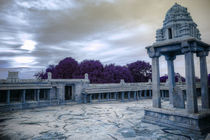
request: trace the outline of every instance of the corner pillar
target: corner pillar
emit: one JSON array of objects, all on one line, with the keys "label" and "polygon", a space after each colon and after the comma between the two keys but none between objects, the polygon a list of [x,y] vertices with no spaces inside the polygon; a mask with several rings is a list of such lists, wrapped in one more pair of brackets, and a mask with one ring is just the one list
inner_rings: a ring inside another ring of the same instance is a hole
[{"label": "corner pillar", "polygon": [[169,98],[170,104],[173,104],[173,91],[175,90],[173,90],[175,86],[175,77],[174,66],[174,62],[173,62],[176,57],[177,56],[165,56],[165,58],[167,61],[168,70],[168,74],[169,88]]},{"label": "corner pillar", "polygon": [[193,53],[190,51],[189,51],[185,53],[185,67],[186,79],[186,83],[187,105],[187,111],[190,113],[196,113],[198,112],[197,97],[196,91],[195,76],[194,64]]},{"label": "corner pillar", "polygon": [[209,109],[210,107],[210,95],[208,93],[208,73],[207,69],[206,56],[208,56],[208,52],[207,51],[205,52],[206,51],[197,53],[197,55],[200,59],[200,76],[201,80],[200,78],[201,92],[201,96],[202,108]]},{"label": "corner pillar", "polygon": [[161,108],[161,104],[160,91],[160,80],[159,65],[159,57],[153,57],[152,60],[152,88],[153,94],[152,99],[153,103],[153,107],[157,108]]}]

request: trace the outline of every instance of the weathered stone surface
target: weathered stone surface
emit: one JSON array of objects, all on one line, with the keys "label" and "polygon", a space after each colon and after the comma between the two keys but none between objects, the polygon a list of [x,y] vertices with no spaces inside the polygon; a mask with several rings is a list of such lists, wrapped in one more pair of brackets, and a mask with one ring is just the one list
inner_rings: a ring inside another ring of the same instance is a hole
[{"label": "weathered stone surface", "polygon": [[[112,102],[93,104],[85,104],[67,105],[51,107],[30,109],[18,111],[1,113],[0,116],[0,138],[13,139],[30,139],[41,140],[45,138],[48,139],[59,139],[82,140],[126,140],[155,140],[159,139],[164,140],[173,139],[177,140],[178,139],[190,139],[185,134],[176,130],[171,129],[150,124],[144,123],[141,120],[144,114],[144,108],[152,105],[152,99],[146,99],[133,102]],[[123,128],[133,129],[129,132],[133,136],[134,133],[133,130],[135,131],[135,137],[124,137],[121,132]],[[192,140],[196,136],[191,136],[190,136]],[[169,103],[167,102],[163,102],[164,105]]]},{"label": "weathered stone surface", "polygon": [[160,80],[159,65],[159,57],[153,57],[152,60],[152,80],[153,78],[152,83],[153,98],[152,96],[153,102],[153,107],[157,108],[161,108],[160,92]]},{"label": "weathered stone surface", "polygon": [[124,137],[126,138],[131,137],[135,137],[136,135],[135,131],[131,128],[122,128],[120,131],[120,132],[123,136]]},{"label": "weathered stone surface", "polygon": [[143,123],[144,122],[155,124],[162,126],[168,127],[181,130],[186,133],[199,134],[205,134],[210,131],[210,112],[207,110],[202,112],[198,114],[190,114],[186,112],[182,109],[175,109],[171,108],[165,109],[161,109],[147,108],[149,109],[145,109],[145,114],[143,119]]},{"label": "weathered stone surface", "polygon": [[173,106],[176,108],[185,108],[185,106],[184,93],[179,87],[175,87],[173,91]]}]

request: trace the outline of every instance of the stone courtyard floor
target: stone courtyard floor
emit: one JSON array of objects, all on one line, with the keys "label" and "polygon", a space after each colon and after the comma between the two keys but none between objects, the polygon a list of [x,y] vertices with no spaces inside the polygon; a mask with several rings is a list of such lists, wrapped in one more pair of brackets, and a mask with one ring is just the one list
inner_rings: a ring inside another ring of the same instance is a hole
[{"label": "stone courtyard floor", "polygon": [[[147,99],[143,100],[127,102],[108,102],[92,104],[83,104],[69,105],[49,107],[32,109],[16,111],[8,113],[0,113],[0,139],[30,139],[34,140],[53,139],[59,139],[82,140],[167,140],[165,139],[183,140],[194,139],[193,136],[191,137],[185,135],[181,132],[177,130],[171,130],[171,129],[141,122],[141,118],[143,117],[144,113],[144,107],[151,107],[151,99]],[[164,103],[168,103],[165,100]]]}]

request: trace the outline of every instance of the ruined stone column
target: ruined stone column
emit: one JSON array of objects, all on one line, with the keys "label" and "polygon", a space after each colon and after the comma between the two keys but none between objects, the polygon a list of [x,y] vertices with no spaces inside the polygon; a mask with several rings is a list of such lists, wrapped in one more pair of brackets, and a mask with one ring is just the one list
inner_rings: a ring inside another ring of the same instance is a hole
[{"label": "ruined stone column", "polygon": [[165,58],[167,61],[168,70],[168,74],[169,88],[169,98],[170,104],[173,104],[173,90],[175,86],[175,77],[174,66],[174,62],[173,62],[176,57],[177,56],[165,56]]},{"label": "ruined stone column", "polygon": [[196,91],[195,76],[194,64],[193,53],[188,42],[183,42],[182,45],[182,49],[183,47],[182,51],[185,55],[185,66],[186,82],[186,89],[187,101],[187,105],[186,107],[188,112],[191,113],[196,113],[198,112],[197,97]]},{"label": "ruined stone column", "polygon": [[7,99],[6,103],[9,104],[10,104],[10,90],[7,90]]},{"label": "ruined stone column", "polygon": [[201,94],[202,108],[204,108],[209,109],[210,107],[210,103],[209,98],[210,100],[210,95],[208,93],[208,73],[207,69],[206,56],[208,56],[208,52],[206,51],[202,52],[197,53],[197,55],[200,59],[200,79],[201,77],[200,81],[201,89]]},{"label": "ruined stone column", "polygon": [[160,80],[159,65],[159,57],[153,57],[152,60],[152,86],[153,94],[152,98],[153,102],[153,107],[160,108],[161,108],[161,104],[160,91]]}]

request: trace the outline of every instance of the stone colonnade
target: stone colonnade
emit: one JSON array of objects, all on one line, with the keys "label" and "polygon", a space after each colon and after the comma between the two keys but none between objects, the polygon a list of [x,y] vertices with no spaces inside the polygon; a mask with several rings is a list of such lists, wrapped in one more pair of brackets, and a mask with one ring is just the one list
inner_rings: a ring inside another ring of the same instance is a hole
[{"label": "stone colonnade", "polygon": [[[198,107],[196,90],[195,79],[195,75],[194,60],[193,55],[194,51],[190,46],[188,42],[182,42],[181,44],[182,50],[181,50],[185,57],[185,70],[186,76],[185,74],[186,80],[186,94],[187,102],[186,107],[188,112],[191,113],[197,113],[198,111]],[[208,56],[208,51],[200,51],[195,53],[197,54],[197,55],[200,59],[200,73],[201,83],[200,81],[201,86],[201,90],[202,108],[209,109],[210,107],[210,98],[208,92],[207,65],[206,60],[206,56]],[[153,95],[153,107],[160,108],[161,108],[160,86],[160,81],[159,62],[160,52],[155,52],[153,47],[151,55],[150,56],[152,59],[152,89],[154,94]],[[168,67],[169,90],[169,96],[170,103],[174,105],[173,100],[175,84],[174,68],[174,64],[173,61],[176,57],[176,53],[167,53],[169,54],[164,54],[167,61]]]},{"label": "stone colonnade", "polygon": [[[98,102],[105,101],[109,101],[120,100],[122,101],[137,100],[149,98],[152,98],[152,90],[141,90],[139,91],[132,91],[120,92],[116,92],[100,93],[93,93],[89,94],[87,93],[83,93],[83,102],[85,103],[89,103],[87,102],[92,103],[90,102],[95,101],[97,100]],[[168,94],[167,90],[161,90],[161,96],[162,98],[166,98],[168,95]]]},{"label": "stone colonnade", "polygon": [[[6,90],[6,104],[9,104],[7,105],[11,104],[12,98],[12,96],[17,96],[18,99],[18,95],[20,92],[20,97],[19,101],[15,101],[18,103],[22,103],[23,104],[27,102],[28,101],[35,101],[39,102],[41,100],[51,100],[50,91],[51,89],[30,89],[32,92],[28,91],[27,93],[27,89],[18,89],[14,90],[15,89],[11,90]],[[16,94],[17,95],[12,95],[12,94]],[[16,91],[16,93],[12,93],[14,92]],[[41,91],[41,90],[42,90],[42,94]]]}]

